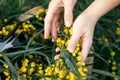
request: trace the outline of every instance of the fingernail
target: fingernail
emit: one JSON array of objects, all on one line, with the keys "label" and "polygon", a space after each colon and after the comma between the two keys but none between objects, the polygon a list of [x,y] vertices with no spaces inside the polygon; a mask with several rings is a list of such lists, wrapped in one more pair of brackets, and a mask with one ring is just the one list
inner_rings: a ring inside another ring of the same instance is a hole
[{"label": "fingernail", "polygon": [[44,36],[44,39],[46,39],[48,38]]},{"label": "fingernail", "polygon": [[60,50],[60,48],[58,47],[54,50],[57,52],[61,51]]},{"label": "fingernail", "polygon": [[52,42],[56,42],[55,41],[52,37]]},{"label": "fingernail", "polygon": [[44,35],[44,39],[47,39],[47,37],[48,36]]},{"label": "fingernail", "polygon": [[65,25],[67,26],[65,27],[70,27],[71,25],[70,21],[66,21]]},{"label": "fingernail", "polygon": [[55,55],[54,60],[58,60],[60,55],[58,54],[59,55]]}]

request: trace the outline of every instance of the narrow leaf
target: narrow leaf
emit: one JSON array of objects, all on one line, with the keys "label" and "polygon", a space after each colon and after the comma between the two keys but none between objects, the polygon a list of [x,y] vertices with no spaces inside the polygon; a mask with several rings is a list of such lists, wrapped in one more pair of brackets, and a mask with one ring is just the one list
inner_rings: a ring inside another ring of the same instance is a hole
[{"label": "narrow leaf", "polygon": [[9,58],[5,55],[3,55],[3,57],[7,64],[9,65],[11,73],[12,73],[15,79],[17,79],[18,73],[17,75],[17,71],[15,71],[14,67],[11,62]]},{"label": "narrow leaf", "polygon": [[106,71],[95,69],[91,69],[92,72],[100,74],[111,77],[120,79],[120,76],[118,76]]},{"label": "narrow leaf", "polygon": [[33,36],[28,42],[26,46],[26,50],[27,50],[29,46],[33,39],[37,36],[42,32],[43,32],[44,29],[42,29],[34,35]]},{"label": "narrow leaf", "polygon": [[25,54],[23,53],[34,51],[39,50],[45,47],[46,46],[41,46],[43,47],[34,48],[30,49],[29,47],[29,49],[16,52],[13,52],[4,54],[4,55],[11,56],[21,54]]}]

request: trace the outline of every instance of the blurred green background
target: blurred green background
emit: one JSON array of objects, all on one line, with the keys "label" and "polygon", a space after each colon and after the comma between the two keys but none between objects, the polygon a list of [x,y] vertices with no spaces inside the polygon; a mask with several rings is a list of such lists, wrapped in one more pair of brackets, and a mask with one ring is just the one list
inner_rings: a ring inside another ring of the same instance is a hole
[{"label": "blurred green background", "polygon": [[[120,20],[117,19],[120,19],[120,6],[117,6],[117,7],[109,12],[105,15],[97,22],[94,35],[93,48],[94,48],[93,52],[94,54],[89,56],[94,56],[95,58],[93,64],[94,65],[93,68],[101,70],[106,70],[104,71],[111,72],[115,72],[116,74],[120,76],[120,34],[116,34],[117,30],[119,30],[120,28]],[[42,6],[47,9],[49,2],[49,0],[13,0],[0,0],[0,20],[14,16],[18,16],[24,12],[32,8],[32,7],[39,6],[39,5]],[[93,0],[78,0],[75,6],[74,11],[74,19],[86,8],[91,4]],[[100,80],[106,80],[110,79],[112,80],[114,78],[107,77],[103,75],[92,75],[99,77]],[[112,71],[112,67],[114,66],[110,63],[115,62],[116,62],[116,65],[114,65],[118,68],[115,71],[114,70]],[[111,53],[112,51],[115,52],[115,56],[111,56]]]}]

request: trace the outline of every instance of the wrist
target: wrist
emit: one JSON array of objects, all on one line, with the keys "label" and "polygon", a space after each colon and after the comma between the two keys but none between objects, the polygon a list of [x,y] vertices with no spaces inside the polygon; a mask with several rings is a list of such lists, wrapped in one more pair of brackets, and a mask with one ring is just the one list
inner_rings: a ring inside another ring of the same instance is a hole
[{"label": "wrist", "polygon": [[[113,0],[115,1],[111,0],[104,0],[106,1],[102,0],[97,0],[93,1],[91,5],[88,5],[90,6],[86,9],[85,9],[83,13],[88,15],[95,19],[97,19],[97,20],[101,17],[112,9],[116,7],[116,6],[120,4],[120,0]],[[109,1],[109,5],[108,3]]]},{"label": "wrist", "polygon": [[99,16],[94,13],[90,11],[84,10],[86,11],[84,11],[80,14],[83,15],[88,19],[88,21],[95,23],[99,20],[100,16]]}]

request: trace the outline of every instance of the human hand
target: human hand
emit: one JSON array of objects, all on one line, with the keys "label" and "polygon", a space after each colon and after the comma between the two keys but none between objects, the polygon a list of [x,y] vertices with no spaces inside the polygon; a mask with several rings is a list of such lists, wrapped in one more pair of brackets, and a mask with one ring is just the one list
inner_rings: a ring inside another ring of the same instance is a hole
[{"label": "human hand", "polygon": [[[81,47],[82,51],[81,49],[82,53],[82,59],[83,57],[82,61],[85,62],[86,60],[86,58],[88,54],[90,48],[92,44],[93,39],[93,35],[96,22],[97,22],[98,18],[94,17],[94,16],[87,14],[89,13],[84,13],[84,12],[78,16],[75,21],[72,27],[73,27],[72,30],[72,35],[68,44],[68,48],[67,48],[70,53],[71,51],[71,53],[75,50],[76,46],[81,38],[82,42]],[[57,60],[59,58],[60,54],[59,54],[55,56],[54,59]],[[60,49],[58,46],[55,51],[58,52],[60,51]]]},{"label": "human hand", "polygon": [[[82,59],[83,57],[82,61],[85,61],[88,54],[90,48],[92,44],[93,38],[94,28],[96,23],[99,19],[102,16],[115,7],[120,4],[120,0],[114,0],[116,1],[110,0],[103,1],[101,0],[96,0],[94,1],[93,1],[91,5],[83,11],[83,13],[78,16],[73,25],[73,31],[72,36],[68,45],[68,50],[71,52],[73,52],[79,39],[81,38],[82,40],[82,46],[81,44],[82,52]],[[109,1],[109,5],[108,3]]]},{"label": "human hand", "polygon": [[[75,21],[73,25],[73,32],[72,36],[68,45],[68,50],[71,52],[73,52],[79,39],[81,38],[82,40],[82,52],[83,60],[84,62],[86,58],[92,43],[93,35],[94,31],[94,27],[99,18],[109,11],[115,7],[120,4],[120,0],[114,0],[116,1],[110,0],[103,1],[101,0],[95,0],[82,14],[78,16],[78,17]],[[57,37],[57,29],[59,29],[61,22],[61,18],[60,13],[61,13],[63,9],[65,9],[64,18],[65,24],[66,26],[70,26],[72,23],[73,16],[72,15],[72,11],[74,6],[76,2],[76,0],[52,0],[50,3],[49,7],[48,12],[45,19],[45,32],[44,37],[46,38],[50,37],[49,36],[51,32],[52,38],[52,40],[55,41]],[[109,5],[108,3],[109,1]]]},{"label": "human hand", "polygon": [[44,38],[47,39],[51,33],[52,37],[52,41],[54,42],[57,38],[57,32],[58,32],[60,27],[62,23],[62,20],[61,13],[64,9],[64,21],[66,26],[70,27],[73,21],[73,13],[72,13],[74,5],[75,5],[76,1],[77,0],[51,0],[51,2],[50,2],[47,14],[45,18],[45,25],[44,34]]},{"label": "human hand", "polygon": [[[74,6],[76,2],[76,0],[69,0],[71,1],[63,0],[52,0],[49,5],[48,12],[45,18],[45,33],[44,35],[45,39],[49,37],[50,33],[52,36],[52,41],[55,41],[57,38],[57,32],[59,29],[62,22],[61,20],[62,16],[61,18],[61,13],[63,10],[64,8],[65,10],[64,17],[65,25],[69,27],[70,26],[71,26],[73,19],[73,15],[72,11]],[[94,26],[95,26],[97,20],[94,20],[92,16],[89,16],[83,13],[82,14],[78,16],[78,17],[75,21],[73,25],[73,32],[72,36],[68,45],[68,50],[72,53],[74,50],[79,39],[81,38],[82,40],[82,52],[83,60],[84,62],[86,58],[92,43],[93,34],[94,30]],[[54,56],[58,58],[59,58],[59,55]]]},{"label": "human hand", "polygon": [[78,16],[75,21],[73,25],[73,29],[71,38],[68,44],[68,48],[69,52],[71,52],[72,53],[76,47],[77,44],[80,39],[82,40],[81,48],[82,54],[82,59],[83,57],[82,61],[85,61],[88,54],[90,48],[92,44],[94,31],[95,25],[98,20],[99,19],[95,17],[88,14],[89,13],[84,13],[84,12]]}]

